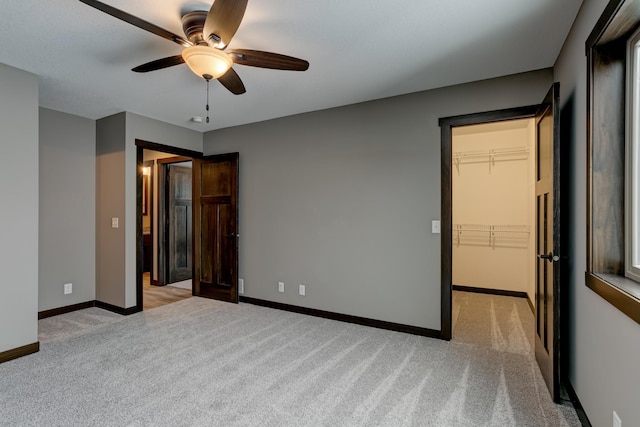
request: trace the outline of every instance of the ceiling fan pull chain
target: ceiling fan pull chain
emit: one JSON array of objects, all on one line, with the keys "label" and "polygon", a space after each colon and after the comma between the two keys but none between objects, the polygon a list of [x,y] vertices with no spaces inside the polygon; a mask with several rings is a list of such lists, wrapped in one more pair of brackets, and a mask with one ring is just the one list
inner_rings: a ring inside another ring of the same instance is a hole
[{"label": "ceiling fan pull chain", "polygon": [[206,123],[209,123],[210,120],[209,115],[209,84],[211,79],[206,79],[207,91],[207,95],[206,110],[207,114],[206,119]]}]

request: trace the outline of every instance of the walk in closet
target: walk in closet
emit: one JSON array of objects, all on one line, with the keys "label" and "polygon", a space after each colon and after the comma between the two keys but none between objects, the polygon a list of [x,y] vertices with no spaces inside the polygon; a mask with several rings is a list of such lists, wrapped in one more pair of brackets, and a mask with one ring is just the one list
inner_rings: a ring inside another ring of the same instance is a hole
[{"label": "walk in closet", "polygon": [[533,303],[535,273],[534,268],[534,213],[535,168],[534,119],[525,119],[454,128],[452,143],[452,226],[453,284],[458,286],[525,293]]}]

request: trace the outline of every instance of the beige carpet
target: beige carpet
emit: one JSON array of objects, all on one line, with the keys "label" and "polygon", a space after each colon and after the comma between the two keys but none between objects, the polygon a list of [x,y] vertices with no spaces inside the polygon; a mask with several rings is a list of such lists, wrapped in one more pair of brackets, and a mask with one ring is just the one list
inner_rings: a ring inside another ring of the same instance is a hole
[{"label": "beige carpet", "polygon": [[523,299],[455,293],[454,341],[449,342],[332,321],[245,304],[228,304],[195,297],[123,318],[94,308],[40,321],[41,352],[0,365],[0,426],[182,426],[564,426],[580,425],[572,407],[553,405],[531,352],[530,312]]}]

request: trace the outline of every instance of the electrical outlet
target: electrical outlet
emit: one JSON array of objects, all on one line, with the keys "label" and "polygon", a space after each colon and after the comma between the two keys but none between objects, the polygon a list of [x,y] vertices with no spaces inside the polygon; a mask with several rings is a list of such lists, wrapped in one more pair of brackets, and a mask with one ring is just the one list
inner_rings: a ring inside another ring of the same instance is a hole
[{"label": "electrical outlet", "polygon": [[278,282],[278,292],[283,293],[284,291],[284,282]]},{"label": "electrical outlet", "polygon": [[305,296],[306,292],[306,286],[302,284],[300,284],[299,287],[299,295],[304,296]]},{"label": "electrical outlet", "polygon": [[432,223],[432,234],[439,234],[441,231],[441,225],[439,220],[433,220]]},{"label": "electrical outlet", "polygon": [[622,427],[621,420],[616,411],[613,411],[613,427]]},{"label": "electrical outlet", "polygon": [[72,292],[72,283],[66,283],[63,288],[64,290],[64,294],[71,294]]},{"label": "electrical outlet", "polygon": [[114,217],[110,220],[112,220],[111,227],[115,229],[119,228],[119,219],[116,217]]},{"label": "electrical outlet", "polygon": [[244,294],[244,279],[240,278],[238,280],[238,293],[240,294]]}]

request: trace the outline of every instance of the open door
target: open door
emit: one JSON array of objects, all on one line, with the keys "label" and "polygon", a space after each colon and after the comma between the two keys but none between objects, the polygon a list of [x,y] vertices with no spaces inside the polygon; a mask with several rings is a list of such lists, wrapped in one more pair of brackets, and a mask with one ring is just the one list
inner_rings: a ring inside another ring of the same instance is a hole
[{"label": "open door", "polygon": [[536,113],[536,245],[537,257],[536,264],[535,355],[543,376],[554,401],[559,402],[560,398],[560,285],[561,252],[560,243],[560,161],[559,84],[555,82]]},{"label": "open door", "polygon": [[210,156],[193,160],[193,208],[194,242],[193,295],[238,303],[238,256],[237,209],[238,187],[238,153]]}]

